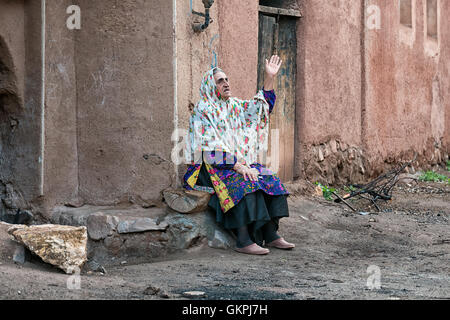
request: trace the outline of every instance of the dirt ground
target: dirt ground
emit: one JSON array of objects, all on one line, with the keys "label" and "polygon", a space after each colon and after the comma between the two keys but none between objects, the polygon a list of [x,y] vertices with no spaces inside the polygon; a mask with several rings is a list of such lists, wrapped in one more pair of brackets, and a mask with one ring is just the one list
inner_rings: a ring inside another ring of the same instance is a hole
[{"label": "dirt ground", "polygon": [[354,212],[344,205],[328,201],[316,195],[290,196],[290,217],[280,221],[280,232],[287,240],[296,243],[296,248],[291,251],[272,249],[268,256],[254,256],[241,254],[231,250],[212,249],[204,245],[159,261],[137,265],[124,265],[106,270],[106,274],[82,272],[80,277],[66,275],[57,269],[35,259],[20,266],[9,261],[0,261],[0,299],[191,299],[182,294],[186,291],[203,291],[204,295],[194,299],[259,299],[450,299],[450,185],[445,183],[412,182],[396,186],[393,193],[393,200],[386,203],[380,203],[381,213],[369,207],[366,200],[355,201],[351,203],[362,211],[371,211],[370,215],[362,215]]}]

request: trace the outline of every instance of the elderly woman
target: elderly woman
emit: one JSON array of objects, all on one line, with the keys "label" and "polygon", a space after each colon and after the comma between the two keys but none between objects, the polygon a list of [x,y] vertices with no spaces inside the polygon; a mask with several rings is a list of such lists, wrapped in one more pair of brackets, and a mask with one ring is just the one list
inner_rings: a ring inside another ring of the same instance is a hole
[{"label": "elderly woman", "polygon": [[184,185],[186,189],[207,191],[213,194],[208,204],[216,212],[216,221],[225,228],[233,231],[237,237],[236,250],[241,253],[263,255],[269,253],[269,249],[262,246],[284,249],[293,249],[295,245],[286,241],[277,233],[280,218],[289,216],[287,200],[288,193],[275,173],[256,162],[258,153],[266,151],[269,126],[269,115],[273,109],[276,97],[273,88],[273,83],[282,63],[278,56],[271,56],[270,61],[266,59],[264,86],[252,100],[241,100],[232,97],[229,81],[225,73],[220,68],[214,68],[204,75],[200,90],[200,100],[196,105],[191,116],[186,155],[190,165],[184,177]]}]

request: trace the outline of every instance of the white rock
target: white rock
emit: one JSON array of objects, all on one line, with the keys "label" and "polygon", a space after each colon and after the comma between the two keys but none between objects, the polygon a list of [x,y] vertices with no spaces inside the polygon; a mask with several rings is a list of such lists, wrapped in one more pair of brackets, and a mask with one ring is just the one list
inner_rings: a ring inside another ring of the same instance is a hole
[{"label": "white rock", "polygon": [[321,148],[319,146],[318,151],[318,161],[321,162],[324,160],[324,156]]},{"label": "white rock", "polygon": [[124,220],[120,221],[117,227],[117,232],[121,234],[126,233],[142,232],[149,231],[165,231],[168,227],[168,222],[163,221],[158,225],[155,220],[150,218],[136,218],[134,219]]},{"label": "white rock", "polygon": [[117,217],[106,215],[103,213],[99,212],[90,215],[87,219],[87,227],[88,233],[90,238],[94,240],[99,240],[104,239],[108,236],[112,235],[117,226],[119,220]]},{"label": "white rock", "polygon": [[337,151],[337,147],[336,140],[332,139],[329,143],[331,150],[332,153],[336,153]]},{"label": "white rock", "polygon": [[11,227],[8,231],[17,241],[25,246],[32,252],[39,256],[43,261],[54,265],[68,273],[72,273],[77,268],[81,269],[82,265],[87,261],[87,231],[86,227],[77,227],[57,225],[45,225],[27,226],[20,225]]},{"label": "white rock", "polygon": [[190,297],[199,297],[205,295],[205,292],[199,291],[186,291],[188,292],[184,292],[183,295]]}]

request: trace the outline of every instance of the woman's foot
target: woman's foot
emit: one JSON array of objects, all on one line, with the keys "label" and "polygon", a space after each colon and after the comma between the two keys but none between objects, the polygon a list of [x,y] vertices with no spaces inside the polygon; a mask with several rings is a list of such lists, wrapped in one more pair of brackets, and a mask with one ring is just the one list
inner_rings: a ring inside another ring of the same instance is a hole
[{"label": "woman's foot", "polygon": [[252,244],[245,247],[241,248],[236,247],[235,250],[236,251],[241,253],[257,255],[264,255],[269,253],[270,252],[268,249],[260,247],[260,246],[255,243]]},{"label": "woman's foot", "polygon": [[283,238],[279,238],[265,245],[268,247],[274,247],[280,249],[284,249],[286,250],[291,249],[295,247],[295,244],[287,242]]}]

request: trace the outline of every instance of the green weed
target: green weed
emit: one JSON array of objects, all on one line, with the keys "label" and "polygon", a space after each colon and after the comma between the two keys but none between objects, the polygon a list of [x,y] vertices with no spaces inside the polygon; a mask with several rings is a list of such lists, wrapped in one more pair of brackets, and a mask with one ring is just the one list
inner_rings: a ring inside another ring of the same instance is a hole
[{"label": "green weed", "polygon": [[333,201],[333,198],[331,197],[332,193],[336,191],[336,189],[335,188],[331,188],[325,185],[325,186],[318,182],[314,183],[319,186],[321,188],[323,196],[326,200]]},{"label": "green weed", "polygon": [[433,171],[426,171],[426,172],[422,174],[419,178],[420,181],[426,181],[439,182],[443,182],[448,181],[446,182],[450,184],[450,178],[447,177],[447,176],[439,174]]},{"label": "green weed", "polygon": [[357,189],[353,186],[352,185],[348,186],[344,186],[343,189],[344,191],[350,193],[356,190]]}]

